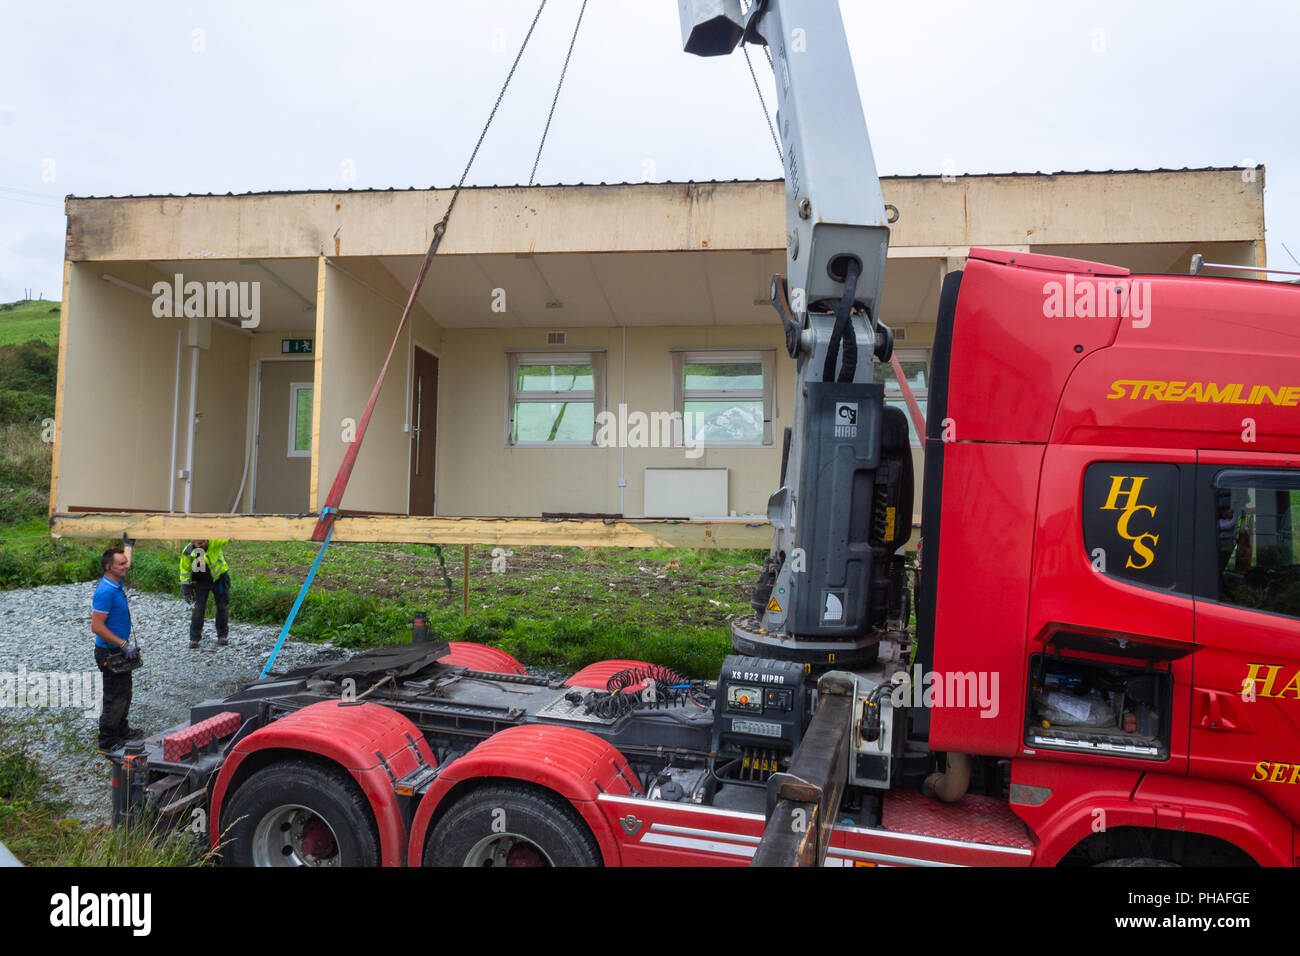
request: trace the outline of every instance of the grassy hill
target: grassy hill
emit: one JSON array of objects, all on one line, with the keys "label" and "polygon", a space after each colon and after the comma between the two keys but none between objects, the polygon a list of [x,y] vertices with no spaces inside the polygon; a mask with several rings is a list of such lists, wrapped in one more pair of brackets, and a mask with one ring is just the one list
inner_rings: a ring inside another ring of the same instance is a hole
[{"label": "grassy hill", "polygon": [[0,304],[0,347],[18,345],[34,339],[54,347],[58,347],[60,302],[45,300],[32,300],[24,302]]},{"label": "grassy hill", "polygon": [[0,305],[0,523],[11,524],[43,516],[47,507],[52,447],[44,440],[42,422],[54,416],[59,326],[58,303],[39,300]]}]

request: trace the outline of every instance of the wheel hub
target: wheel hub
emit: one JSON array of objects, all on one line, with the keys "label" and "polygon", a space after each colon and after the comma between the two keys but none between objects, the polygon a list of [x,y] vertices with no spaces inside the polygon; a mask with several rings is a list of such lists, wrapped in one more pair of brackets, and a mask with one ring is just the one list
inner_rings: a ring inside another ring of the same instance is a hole
[{"label": "wheel hub", "polygon": [[299,841],[300,848],[307,857],[317,859],[327,859],[337,855],[338,849],[332,833],[317,817],[303,824]]},{"label": "wheel hub", "polygon": [[516,834],[500,833],[486,837],[474,845],[467,854],[464,865],[468,867],[550,867],[554,865],[548,855],[538,846],[526,838]]},{"label": "wheel hub", "polygon": [[271,811],[259,822],[253,837],[252,853],[255,866],[286,867],[302,866],[337,867],[342,865],[337,836],[327,822],[310,808],[299,805],[285,805]]}]

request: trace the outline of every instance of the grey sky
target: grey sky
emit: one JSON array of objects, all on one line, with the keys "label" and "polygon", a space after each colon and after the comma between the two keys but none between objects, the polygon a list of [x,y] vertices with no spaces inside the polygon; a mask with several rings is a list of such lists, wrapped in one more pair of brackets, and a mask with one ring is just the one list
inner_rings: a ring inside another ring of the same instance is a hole
[{"label": "grey sky", "polygon": [[[0,301],[16,300],[26,288],[59,299],[64,227],[62,196],[426,186],[455,183],[537,4],[532,0],[338,3],[76,2],[5,5],[6,51],[0,62]],[[960,2],[896,3],[844,0],[841,4],[878,167],[882,174],[1148,168],[1263,163],[1267,166],[1266,217],[1270,265],[1297,269],[1280,244],[1300,255],[1300,160],[1295,118],[1295,37],[1300,34],[1300,2],[1280,2]],[[541,183],[779,177],[781,170],[741,55],[703,60],[682,53],[674,0],[591,0],[537,179]],[[580,0],[551,0],[469,179],[478,185],[526,182]],[[771,77],[761,56],[754,61],[771,106]]]}]

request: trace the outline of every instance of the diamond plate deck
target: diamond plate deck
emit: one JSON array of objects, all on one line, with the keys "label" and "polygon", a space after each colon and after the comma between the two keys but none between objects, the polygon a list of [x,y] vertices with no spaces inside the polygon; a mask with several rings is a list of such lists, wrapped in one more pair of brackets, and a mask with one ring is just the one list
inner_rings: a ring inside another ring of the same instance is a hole
[{"label": "diamond plate deck", "polygon": [[882,817],[882,828],[889,831],[922,835],[961,841],[1030,849],[1033,845],[1024,824],[1011,810],[1005,801],[990,797],[968,794],[954,804],[946,804],[915,791],[891,791],[885,795]]}]

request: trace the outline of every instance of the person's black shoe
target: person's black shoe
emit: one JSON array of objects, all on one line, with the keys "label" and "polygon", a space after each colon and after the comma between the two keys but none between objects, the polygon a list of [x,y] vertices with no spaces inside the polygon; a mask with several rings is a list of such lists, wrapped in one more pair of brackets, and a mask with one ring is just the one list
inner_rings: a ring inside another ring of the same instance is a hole
[{"label": "person's black shoe", "polygon": [[217,642],[217,647],[224,647],[229,645],[229,642],[227,638],[223,636],[224,637],[218,637]]},{"label": "person's black shoe", "polygon": [[118,740],[107,742],[101,740],[98,745],[98,751],[102,753],[109,753],[121,749],[125,744],[126,740]]},{"label": "person's black shoe", "polygon": [[143,739],[146,735],[145,732],[136,728],[128,726],[124,736],[125,740]]}]

